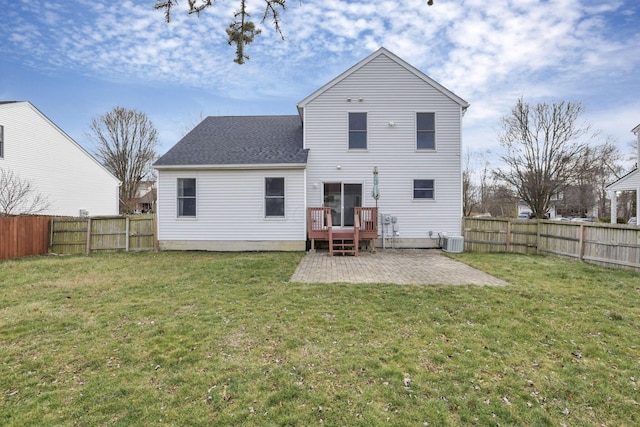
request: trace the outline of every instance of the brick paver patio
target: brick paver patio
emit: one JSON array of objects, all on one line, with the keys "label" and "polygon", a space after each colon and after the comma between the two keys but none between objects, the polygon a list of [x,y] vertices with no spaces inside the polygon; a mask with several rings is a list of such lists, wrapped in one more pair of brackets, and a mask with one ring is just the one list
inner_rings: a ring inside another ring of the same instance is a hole
[{"label": "brick paver patio", "polygon": [[330,257],[327,252],[307,253],[300,263],[290,281],[306,283],[332,283],[336,282],[357,283],[427,284],[454,285],[485,285],[501,286],[508,285],[508,283],[483,272],[451,259],[443,255],[440,250],[388,249],[379,249],[376,253],[360,252],[359,256],[338,256]]}]

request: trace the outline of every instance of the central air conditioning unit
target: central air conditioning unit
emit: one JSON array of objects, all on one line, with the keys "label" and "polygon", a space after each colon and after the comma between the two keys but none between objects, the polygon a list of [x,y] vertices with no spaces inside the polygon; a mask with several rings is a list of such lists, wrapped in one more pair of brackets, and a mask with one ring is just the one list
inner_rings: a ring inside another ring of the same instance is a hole
[{"label": "central air conditioning unit", "polygon": [[443,248],[442,246],[443,251],[451,253],[462,253],[464,248],[464,238],[461,236],[444,236],[443,239]]}]

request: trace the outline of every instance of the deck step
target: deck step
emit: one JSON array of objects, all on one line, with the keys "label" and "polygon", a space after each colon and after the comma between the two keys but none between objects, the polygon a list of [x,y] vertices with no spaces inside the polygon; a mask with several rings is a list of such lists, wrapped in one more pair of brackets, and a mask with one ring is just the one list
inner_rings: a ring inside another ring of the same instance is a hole
[{"label": "deck step", "polygon": [[345,255],[350,254],[357,255],[357,251],[355,238],[353,232],[337,232],[333,233],[332,240],[330,243],[332,247],[332,253]]}]

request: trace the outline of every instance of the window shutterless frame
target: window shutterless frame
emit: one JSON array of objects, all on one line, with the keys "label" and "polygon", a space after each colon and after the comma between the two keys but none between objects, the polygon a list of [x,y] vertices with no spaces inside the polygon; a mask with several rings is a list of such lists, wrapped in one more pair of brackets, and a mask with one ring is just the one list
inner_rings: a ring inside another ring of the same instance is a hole
[{"label": "window shutterless frame", "polygon": [[265,218],[285,218],[285,177],[265,177]]},{"label": "window shutterless frame", "polygon": [[435,150],[436,146],[436,140],[435,113],[431,112],[418,112],[416,115],[416,150]]},{"label": "window shutterless frame", "polygon": [[177,178],[177,214],[178,218],[196,218],[196,178]]},{"label": "window shutterless frame", "polygon": [[413,200],[435,200],[435,180],[431,179],[413,179]]},{"label": "window shutterless frame", "polygon": [[367,150],[367,112],[348,112],[348,150]]}]

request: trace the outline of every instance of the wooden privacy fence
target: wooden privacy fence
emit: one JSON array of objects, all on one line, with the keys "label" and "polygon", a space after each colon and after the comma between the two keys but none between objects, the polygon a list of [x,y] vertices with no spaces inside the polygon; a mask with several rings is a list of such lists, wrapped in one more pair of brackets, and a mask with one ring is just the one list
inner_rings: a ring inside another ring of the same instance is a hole
[{"label": "wooden privacy fence", "polygon": [[640,272],[640,227],[613,224],[560,221],[492,219],[464,218],[463,227],[465,250],[480,252],[504,252],[530,254],[545,253],[570,257],[583,261],[611,267],[633,269]]},{"label": "wooden privacy fence", "polygon": [[155,232],[156,228],[155,215],[137,215],[133,216],[96,217],[82,218],[51,218],[50,252],[58,254],[88,254],[93,251],[110,250],[138,251],[153,250],[157,249]]},{"label": "wooden privacy fence", "polygon": [[49,216],[16,216],[14,217],[0,217],[0,259],[17,258],[26,256],[39,255],[47,253],[49,241]]}]

